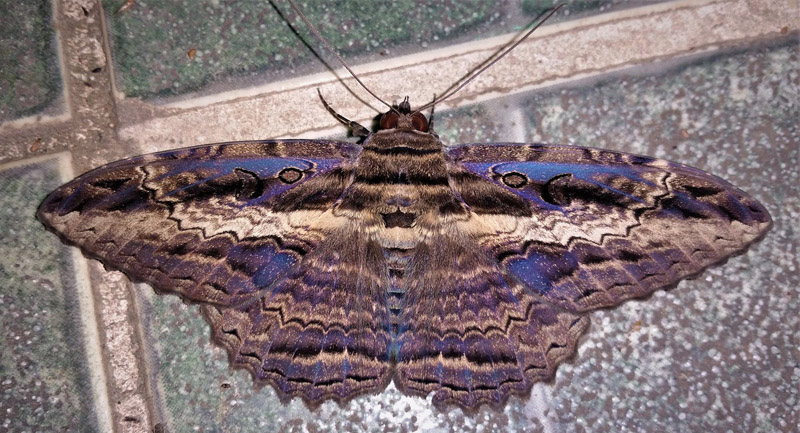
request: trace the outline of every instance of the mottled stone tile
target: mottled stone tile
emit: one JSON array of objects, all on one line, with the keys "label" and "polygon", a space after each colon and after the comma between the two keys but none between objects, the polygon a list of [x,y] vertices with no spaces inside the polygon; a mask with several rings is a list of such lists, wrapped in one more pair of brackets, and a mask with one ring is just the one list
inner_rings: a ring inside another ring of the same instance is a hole
[{"label": "mottled stone tile", "polygon": [[51,1],[27,1],[25,2],[3,2],[3,12],[0,16],[0,64],[0,123],[21,117],[39,114],[59,109],[51,106],[59,96],[62,84],[58,71],[58,55],[54,30],[51,25],[52,15]]},{"label": "mottled stone tile", "polygon": [[0,337],[0,430],[7,432],[24,432],[99,431],[108,426],[108,413],[102,387],[103,368],[97,354],[96,331],[94,316],[86,308],[90,295],[75,261],[77,251],[62,244],[58,238],[47,232],[34,216],[38,205],[48,192],[61,184],[63,165],[58,155],[0,166],[0,307]]}]

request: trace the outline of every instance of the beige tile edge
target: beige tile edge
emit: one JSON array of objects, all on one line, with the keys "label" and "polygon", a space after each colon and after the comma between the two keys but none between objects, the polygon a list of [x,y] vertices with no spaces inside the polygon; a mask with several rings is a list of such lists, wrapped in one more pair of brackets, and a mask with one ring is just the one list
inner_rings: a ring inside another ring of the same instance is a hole
[{"label": "beige tile edge", "polygon": [[[83,332],[86,343],[85,352],[94,399],[95,417],[99,431],[113,432],[113,422],[112,411],[109,399],[109,390],[102,347],[99,318],[96,310],[87,260],[82,254],[78,248],[70,247],[70,254],[75,272],[75,278]],[[66,157],[60,157],[59,164],[62,177],[68,177],[65,181],[73,178],[71,156]],[[69,152],[62,152],[56,155],[69,155]]]},{"label": "beige tile edge", "polygon": [[[800,16],[794,0],[778,0],[766,6],[754,0],[687,1],[682,0],[625,10],[544,27],[507,57],[466,87],[457,97],[437,108],[451,107],[603,73],[635,65],[711,50],[749,40],[778,36],[782,27],[797,21]],[[346,116],[364,122],[377,113],[351,96],[330,73],[321,73],[248,89],[176,103],[161,109],[162,116],[122,127],[119,132],[120,138],[131,141],[144,152],[211,142],[248,139],[311,136],[343,130],[324,109],[317,98],[316,88],[320,89],[335,109]],[[417,106],[430,98],[434,91],[440,92],[508,41],[513,35],[503,36],[358,66],[361,77],[375,92],[389,100],[398,100],[407,94]],[[353,80],[344,80],[351,86]]]},{"label": "beige tile edge", "polygon": [[106,363],[111,385],[109,394],[116,400],[112,406],[112,413],[115,423],[115,431],[123,433],[151,433],[153,426],[153,415],[146,384],[147,378],[140,358],[143,354],[142,342],[136,328],[133,309],[135,304],[134,295],[131,290],[132,284],[121,272],[111,272],[106,270],[100,262],[91,261],[91,273],[100,306],[102,326],[104,331]]}]

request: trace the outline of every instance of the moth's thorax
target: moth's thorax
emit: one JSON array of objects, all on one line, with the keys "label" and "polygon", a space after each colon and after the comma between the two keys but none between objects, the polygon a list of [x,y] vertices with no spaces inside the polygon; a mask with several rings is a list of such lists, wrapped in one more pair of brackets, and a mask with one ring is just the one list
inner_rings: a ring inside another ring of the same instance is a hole
[{"label": "moth's thorax", "polygon": [[405,239],[404,244],[415,236],[412,231],[432,213],[439,214],[443,209],[462,209],[449,184],[447,162],[441,142],[432,134],[409,129],[396,128],[377,132],[368,137],[354,169],[353,182],[337,207],[342,210],[351,210],[363,213],[370,213],[381,220],[385,229]]},{"label": "moth's thorax", "polygon": [[441,143],[436,137],[430,134],[412,130],[394,129],[376,132],[366,140],[355,168],[353,188],[360,194],[354,197],[369,209],[382,213],[398,210],[420,213],[445,199],[444,195],[451,194],[448,182],[446,161]]}]

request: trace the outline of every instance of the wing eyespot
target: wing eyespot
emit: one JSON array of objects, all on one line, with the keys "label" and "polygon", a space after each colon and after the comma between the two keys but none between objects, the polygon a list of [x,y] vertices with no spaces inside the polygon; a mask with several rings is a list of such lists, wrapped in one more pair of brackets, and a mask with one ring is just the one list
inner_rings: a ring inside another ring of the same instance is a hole
[{"label": "wing eyespot", "polygon": [[289,167],[279,171],[278,176],[279,180],[286,184],[292,184],[297,182],[302,179],[304,174],[303,171],[293,167]]},{"label": "wing eyespot", "polygon": [[237,199],[253,199],[262,195],[265,187],[263,182],[257,174],[248,170],[237,168],[233,170],[237,178],[237,182],[236,186],[235,195]]},{"label": "wing eyespot", "polygon": [[123,187],[129,182],[134,179],[130,177],[126,176],[125,177],[113,178],[102,178],[95,181],[91,182],[92,185],[98,188],[107,190],[113,192],[119,191]]},{"label": "wing eyespot", "polygon": [[564,173],[551,178],[545,183],[541,189],[541,196],[544,201],[550,204],[558,206],[565,206],[570,204],[571,200],[567,192],[567,190],[572,180],[572,175],[568,173]]},{"label": "wing eyespot", "polygon": [[509,187],[513,188],[518,189],[523,187],[529,183],[528,177],[521,173],[514,171],[503,174],[501,179],[504,184]]}]

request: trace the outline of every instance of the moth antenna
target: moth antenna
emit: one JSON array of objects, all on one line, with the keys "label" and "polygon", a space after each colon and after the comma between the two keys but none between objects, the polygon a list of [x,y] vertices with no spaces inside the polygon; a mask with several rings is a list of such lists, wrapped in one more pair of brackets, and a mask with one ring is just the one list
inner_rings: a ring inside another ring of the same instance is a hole
[{"label": "moth antenna", "polygon": [[385,105],[391,110],[399,114],[399,112],[392,106],[379,97],[366,86],[344,60],[340,55],[311,23],[300,10],[293,0],[287,0],[291,7],[299,16],[309,28],[315,36],[315,37],[321,41],[328,51],[332,53],[350,74],[358,83],[364,89],[373,97]]},{"label": "moth antenna", "polygon": [[521,38],[503,51],[492,60],[470,76],[461,84],[451,91],[447,92],[437,100],[436,99],[416,110],[416,112],[420,112],[441,102],[449,98],[463,88],[469,83],[486,70],[492,66],[523,42],[561,8],[565,5],[563,3],[556,6],[540,21]]}]

